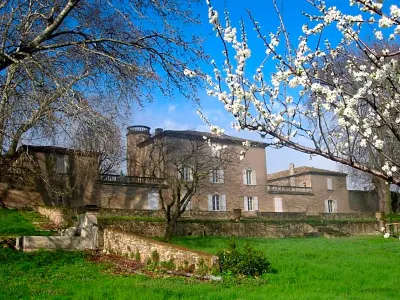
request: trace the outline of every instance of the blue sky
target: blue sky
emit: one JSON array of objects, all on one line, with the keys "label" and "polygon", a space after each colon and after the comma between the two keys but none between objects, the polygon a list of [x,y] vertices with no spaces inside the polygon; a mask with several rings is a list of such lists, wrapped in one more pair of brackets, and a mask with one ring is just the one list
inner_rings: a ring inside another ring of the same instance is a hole
[{"label": "blue sky", "polygon": [[[148,104],[142,109],[133,106],[130,125],[140,124],[149,126],[153,129],[157,127],[180,130],[192,129],[202,131],[208,131],[208,127],[203,122],[196,113],[196,106],[188,100],[178,97],[172,100],[166,100],[160,95],[156,95],[153,103]],[[259,23],[266,34],[270,31],[275,31],[279,24],[271,0],[249,0],[245,2],[236,0],[224,1],[213,0],[212,4],[220,12],[220,20],[223,21],[222,13],[224,9],[225,1],[229,12],[233,26],[238,28],[240,19],[243,18],[248,26],[249,42],[252,53],[252,57],[248,64],[247,69],[251,75],[259,65],[265,52],[260,40],[256,39],[246,9],[250,10],[253,16]],[[320,157],[313,157],[287,148],[279,149],[267,148],[267,170],[269,174],[287,168],[292,161],[296,166],[304,165],[333,170],[337,170],[337,164],[333,162]],[[262,140],[257,133],[243,132],[237,132],[230,127],[233,118],[225,112],[223,106],[216,99],[208,97],[205,91],[199,93],[204,113],[212,123],[225,129],[227,134],[233,135],[253,140]],[[304,0],[286,0],[279,2],[283,12],[286,28],[292,38],[296,39],[302,32],[300,27],[308,21],[301,13],[302,11],[313,12],[313,8]],[[206,39],[203,46],[207,53],[218,62],[222,62],[222,45],[212,30],[212,26],[208,22],[208,8],[204,5],[198,9],[203,25],[195,30]],[[328,1],[328,4],[333,2],[339,6],[343,3],[347,5],[348,0]],[[205,65],[204,70],[211,73],[210,65]],[[332,31],[330,38],[336,37]],[[270,72],[274,69],[271,65]],[[261,51],[257,54],[257,48]]]}]

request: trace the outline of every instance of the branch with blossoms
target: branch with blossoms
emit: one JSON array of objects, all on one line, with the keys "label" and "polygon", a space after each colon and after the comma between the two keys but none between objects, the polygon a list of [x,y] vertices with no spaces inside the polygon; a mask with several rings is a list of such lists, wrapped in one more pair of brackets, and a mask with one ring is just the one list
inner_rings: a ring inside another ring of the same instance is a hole
[{"label": "branch with blossoms", "polygon": [[[260,42],[264,56],[259,66],[250,77],[246,67],[253,51],[249,48],[245,22],[241,22],[239,30],[232,26],[228,12],[224,13],[224,23],[220,21],[219,14],[208,0],[209,21],[223,45],[224,62],[220,65],[213,61],[214,74],[205,78],[208,85],[208,95],[218,99],[236,120],[232,125],[234,129],[258,132],[272,147],[287,147],[313,155],[318,155],[369,173],[400,186],[400,157],[396,150],[400,144],[400,50],[390,46],[400,40],[400,9],[397,5],[386,6],[378,1],[366,0],[350,0],[352,14],[345,14],[336,7],[328,7],[323,1],[306,0],[318,13],[314,15],[303,13],[311,25],[302,25],[303,34],[295,41],[290,39],[276,1],[272,0],[281,24],[275,32],[262,32],[261,27],[249,11],[250,23]],[[366,147],[383,158],[378,166],[366,163],[357,153]],[[336,30],[341,41],[332,43],[325,33],[327,28]],[[374,43],[389,46],[379,51],[372,47]],[[264,71],[266,67],[276,69],[269,75]],[[197,76],[193,71],[187,71],[188,76]],[[366,37],[372,35],[373,44]]]}]

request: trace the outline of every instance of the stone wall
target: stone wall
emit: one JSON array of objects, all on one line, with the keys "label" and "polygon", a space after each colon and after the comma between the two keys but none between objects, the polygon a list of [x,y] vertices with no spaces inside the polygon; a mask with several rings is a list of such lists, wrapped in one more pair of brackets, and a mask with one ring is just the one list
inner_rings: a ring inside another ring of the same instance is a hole
[{"label": "stone wall", "polygon": [[[126,209],[118,209],[102,208],[99,213],[99,217],[113,217],[126,216],[145,217],[164,218],[164,212],[161,210],[148,210]],[[258,218],[272,220],[300,220],[305,219],[306,215],[304,212],[272,212],[248,211],[246,212],[242,211],[242,218]],[[230,220],[234,219],[234,215],[233,211],[210,211],[188,210],[181,216],[186,219],[215,220]]]},{"label": "stone wall", "polygon": [[52,223],[56,225],[60,228],[63,228],[68,226],[71,225],[72,217],[75,217],[77,213],[76,209],[72,208],[61,207],[41,206],[37,206],[33,207],[33,209],[42,215],[48,218]]},{"label": "stone wall", "polygon": [[[203,220],[205,221],[195,220],[183,220],[178,223],[174,233],[177,236],[225,236],[271,238],[298,237],[302,237],[309,232],[310,225],[302,221],[266,221],[260,220],[235,222],[226,220],[215,221]],[[129,232],[145,237],[163,236],[165,231],[165,222],[152,222],[133,220],[117,220],[99,220],[100,230],[109,229],[114,229]],[[335,228],[351,235],[373,235],[377,234],[377,222],[366,221],[364,222],[340,222],[324,223],[324,226]]]},{"label": "stone wall", "polygon": [[372,213],[321,213],[320,212],[319,217],[326,220],[334,220],[353,219],[361,220],[366,219],[375,219],[375,213],[371,212]]},{"label": "stone wall", "polygon": [[165,213],[161,210],[148,210],[132,209],[128,209],[106,208],[102,208],[99,212],[99,216],[102,217],[124,216],[129,216],[146,217],[163,218]]},{"label": "stone wall", "polygon": [[327,227],[341,231],[353,236],[374,235],[382,235],[382,234],[379,230],[377,223],[378,222],[334,222],[336,223],[332,223],[326,224]]},{"label": "stone wall", "polygon": [[306,213],[304,212],[258,212],[257,217],[259,218],[273,220],[304,220],[306,217]]},{"label": "stone wall", "polygon": [[112,229],[106,229],[104,232],[104,250],[107,252],[125,256],[132,259],[136,259],[136,253],[140,253],[140,260],[143,264],[152,259],[153,253],[157,252],[159,257],[159,262],[164,262],[171,261],[175,264],[176,268],[184,268],[192,265],[197,269],[206,266],[209,270],[218,267],[218,259],[216,256],[202,252],[188,249],[174,245],[165,243],[139,236],[133,234]]}]

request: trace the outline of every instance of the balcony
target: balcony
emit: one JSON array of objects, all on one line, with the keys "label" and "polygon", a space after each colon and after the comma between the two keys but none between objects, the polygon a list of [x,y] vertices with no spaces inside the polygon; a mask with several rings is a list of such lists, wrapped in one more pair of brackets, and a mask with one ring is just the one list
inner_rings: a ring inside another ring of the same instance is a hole
[{"label": "balcony", "polygon": [[112,184],[133,185],[161,185],[159,184],[165,185],[165,180],[161,178],[149,177],[129,176],[125,176],[109,174],[102,174],[104,175],[100,175],[100,179],[99,181],[106,184]]},{"label": "balcony", "polygon": [[283,194],[302,195],[312,195],[313,191],[312,187],[289,186],[288,186],[268,185],[267,188],[268,193],[273,194]]}]

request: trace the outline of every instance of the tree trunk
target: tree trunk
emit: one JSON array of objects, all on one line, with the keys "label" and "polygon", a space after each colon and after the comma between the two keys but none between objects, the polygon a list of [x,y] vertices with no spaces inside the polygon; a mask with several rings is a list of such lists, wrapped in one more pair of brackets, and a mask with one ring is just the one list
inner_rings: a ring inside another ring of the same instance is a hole
[{"label": "tree trunk", "polygon": [[4,202],[5,198],[6,198],[9,186],[7,183],[0,183],[0,208],[6,208],[6,206]]},{"label": "tree trunk", "polygon": [[173,235],[175,227],[176,227],[177,219],[174,215],[170,221],[171,222],[167,222],[166,231],[165,229],[164,237],[164,241],[167,242],[171,242]]},{"label": "tree trunk", "polygon": [[374,185],[379,198],[379,209],[381,212],[390,213],[392,209],[391,208],[391,200],[390,185],[383,179],[373,176],[372,179]]}]

